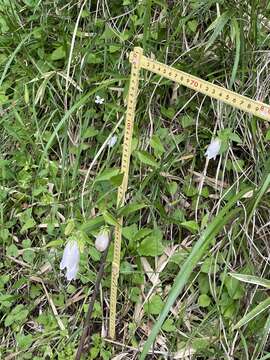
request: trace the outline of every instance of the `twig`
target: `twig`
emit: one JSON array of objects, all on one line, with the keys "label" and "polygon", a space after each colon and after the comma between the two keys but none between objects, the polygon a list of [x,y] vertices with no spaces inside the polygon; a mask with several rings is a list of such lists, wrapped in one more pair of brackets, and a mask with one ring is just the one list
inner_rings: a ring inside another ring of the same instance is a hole
[{"label": "twig", "polygon": [[[86,316],[84,323],[81,337],[79,345],[77,351],[76,355],[75,360],[80,360],[83,351],[85,340],[87,336],[90,324],[91,317],[93,310],[94,304],[97,296],[99,292],[101,280],[104,272],[105,263],[109,249],[110,241],[107,247],[107,248],[102,254],[100,261],[100,267],[97,276],[93,293],[91,298]],[[110,235],[110,239],[111,241],[111,237]]]}]

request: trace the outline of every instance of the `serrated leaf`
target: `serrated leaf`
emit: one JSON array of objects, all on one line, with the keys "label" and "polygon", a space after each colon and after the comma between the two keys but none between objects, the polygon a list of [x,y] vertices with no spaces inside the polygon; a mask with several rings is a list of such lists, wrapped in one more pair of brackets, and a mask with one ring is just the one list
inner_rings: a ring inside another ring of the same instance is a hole
[{"label": "serrated leaf", "polygon": [[160,296],[159,295],[155,295],[144,305],[144,309],[146,313],[154,315],[158,315],[162,309],[164,304]]},{"label": "serrated leaf", "polygon": [[118,222],[116,218],[111,214],[107,211],[104,211],[103,213],[103,217],[106,223],[113,226],[117,226],[118,224]]},{"label": "serrated leaf", "polygon": [[118,168],[110,168],[112,169],[107,169],[105,170],[100,174],[96,177],[95,182],[107,181],[114,177],[118,175],[120,171]]},{"label": "serrated leaf", "polygon": [[185,221],[181,223],[181,226],[193,233],[195,233],[199,230],[199,226],[196,221],[191,220],[189,221]]},{"label": "serrated leaf", "polygon": [[224,27],[230,18],[229,13],[227,12],[225,12],[220,16],[210,25],[206,31],[206,33],[214,29],[213,33],[208,41],[208,43],[206,47],[206,50],[211,46],[220,34],[222,31]]},{"label": "serrated leaf", "polygon": [[132,213],[142,209],[146,207],[147,207],[147,205],[143,203],[132,203],[122,207],[119,211],[119,215],[124,216],[126,216]]},{"label": "serrated leaf", "polygon": [[147,165],[149,165],[155,168],[158,168],[159,166],[154,157],[145,151],[137,151],[137,153],[136,153],[139,160],[143,163]]},{"label": "serrated leaf", "polygon": [[142,239],[151,233],[154,230],[147,228],[143,228],[139,230],[134,237],[134,241],[138,241]]},{"label": "serrated leaf", "polygon": [[84,132],[82,135],[82,138],[85,139],[90,138],[95,136],[100,132],[93,127],[88,127]]},{"label": "serrated leaf", "polygon": [[165,151],[164,147],[160,139],[157,135],[155,135],[151,138],[150,143],[151,147],[153,148],[156,156],[161,156]]}]

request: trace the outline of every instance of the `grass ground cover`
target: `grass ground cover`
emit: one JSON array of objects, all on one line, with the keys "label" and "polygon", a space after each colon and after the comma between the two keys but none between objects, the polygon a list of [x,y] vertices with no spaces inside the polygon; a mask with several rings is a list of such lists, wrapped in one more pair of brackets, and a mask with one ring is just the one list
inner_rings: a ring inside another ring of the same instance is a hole
[{"label": "grass ground cover", "polygon": [[[265,1],[176,1],[150,0],[78,1],[0,0],[0,320],[0,359],[74,359],[90,297],[94,289],[102,254],[95,247],[95,239],[104,227],[112,231],[119,212],[116,208],[117,188],[121,182],[120,164],[130,67],[128,55],[134,46],[141,46],[147,56],[252,98],[269,104],[269,59],[270,5]],[[270,350],[268,337],[270,326],[269,305],[269,209],[270,168],[269,151],[270,129],[268,123],[142,70],[132,149],[132,155],[126,205],[119,211],[125,218],[123,233],[117,314],[116,340],[108,339],[109,294],[113,241],[110,246],[98,298],[94,306],[89,339],[90,350],[84,355],[85,359],[204,359],[268,359]],[[59,267],[66,241],[77,241],[81,253],[77,280],[68,281]],[[208,145],[215,137],[221,141],[221,148],[216,158],[208,161],[205,154]],[[157,319],[164,309],[168,310],[162,321]]]}]

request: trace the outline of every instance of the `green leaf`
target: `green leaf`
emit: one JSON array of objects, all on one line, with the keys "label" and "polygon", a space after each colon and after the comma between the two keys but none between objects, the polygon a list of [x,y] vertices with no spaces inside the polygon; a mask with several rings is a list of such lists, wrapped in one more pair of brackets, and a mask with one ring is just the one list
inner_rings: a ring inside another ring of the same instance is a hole
[{"label": "green leaf", "polygon": [[21,304],[19,305],[18,305],[14,308],[12,310],[10,314],[6,317],[5,322],[5,326],[7,327],[16,322],[17,323],[21,323],[26,319],[29,312],[29,311],[25,309],[25,307]]},{"label": "green leaf", "polygon": [[237,21],[235,17],[234,16],[231,20],[231,31],[233,40],[235,40],[236,49],[234,63],[231,76],[230,83],[230,88],[234,84],[236,77],[237,72],[240,58],[241,42],[241,39],[239,26]]},{"label": "green leaf", "polygon": [[181,120],[182,127],[184,128],[184,129],[189,127],[193,125],[194,123],[194,119],[188,115],[183,115],[185,116],[182,116],[180,120]]},{"label": "green leaf", "polygon": [[147,205],[143,203],[132,203],[125,206],[120,209],[119,210],[119,215],[124,216],[126,216],[132,213],[142,209],[146,207],[147,207]]},{"label": "green leaf", "polygon": [[176,326],[174,324],[173,319],[169,318],[170,319],[166,319],[162,327],[162,330],[169,333],[172,332],[176,331]]},{"label": "green leaf", "polygon": [[21,231],[21,233],[25,232],[30,229],[34,228],[36,224],[35,220],[32,218],[28,218],[21,229],[20,233]]},{"label": "green leaf", "polygon": [[167,186],[169,192],[172,196],[175,195],[176,191],[177,191],[177,187],[178,187],[176,182],[174,181],[172,181],[168,183]]},{"label": "green leaf", "polygon": [[200,273],[197,279],[199,285],[199,289],[201,294],[207,294],[209,292],[210,288],[209,280],[208,275],[204,274],[205,273]]},{"label": "green leaf", "polygon": [[8,256],[15,257],[19,256],[18,255],[18,249],[16,245],[14,244],[12,244],[8,247],[7,248],[6,252]]},{"label": "green leaf", "polygon": [[220,16],[210,25],[206,31],[207,32],[208,32],[214,29],[213,33],[208,41],[208,43],[206,47],[206,50],[213,44],[222,31],[224,27],[230,18],[230,16],[228,12],[225,12]]},{"label": "green leaf", "polygon": [[243,295],[243,289],[239,281],[239,280],[236,279],[231,277],[226,276],[225,279],[224,283],[227,289],[228,293],[231,298],[235,300],[237,299],[241,299]]},{"label": "green leaf", "polygon": [[161,230],[157,229],[152,231],[151,235],[147,236],[141,243],[138,249],[139,254],[143,256],[157,256],[163,254],[164,248],[162,244],[162,235]]},{"label": "green leaf", "polygon": [[143,163],[152,167],[157,168],[159,167],[158,163],[155,161],[154,157],[145,151],[137,151],[136,153],[139,160]]},{"label": "green leaf", "polygon": [[66,57],[66,53],[63,46],[60,46],[54,50],[51,54],[51,60],[55,61],[58,60],[62,59]]},{"label": "green leaf", "polygon": [[190,220],[192,221],[185,221],[181,223],[181,226],[186,229],[193,233],[195,233],[199,230],[199,226],[196,221]]},{"label": "green leaf", "polygon": [[113,226],[117,226],[118,224],[118,222],[116,218],[106,210],[106,211],[103,212],[103,217],[106,223]]},{"label": "green leaf", "polygon": [[18,346],[20,349],[27,350],[31,345],[33,341],[33,336],[30,334],[26,335],[22,334],[17,334],[15,335]]},{"label": "green leaf", "polygon": [[266,134],[265,139],[266,141],[270,141],[270,129],[269,129]]},{"label": "green leaf", "polygon": [[165,149],[160,139],[157,135],[153,135],[150,141],[150,144],[152,148],[153,148],[156,156],[159,157],[165,152]]},{"label": "green leaf", "polygon": [[115,176],[111,177],[109,181],[110,181],[111,184],[115,186],[119,186],[121,185],[123,181],[124,173],[120,173]]},{"label": "green leaf", "polygon": [[269,307],[270,307],[270,297],[269,297],[263,301],[259,304],[247,314],[233,327],[234,330],[239,328],[246,324],[254,318],[264,311]]},{"label": "green leaf", "polygon": [[88,127],[84,132],[82,135],[82,139],[85,139],[90,138],[95,136],[100,132],[93,127]]},{"label": "green leaf", "polygon": [[120,171],[118,168],[110,168],[112,169],[107,169],[105,170],[100,174],[96,177],[95,182],[107,181],[114,177],[118,175]]},{"label": "green leaf", "polygon": [[240,280],[240,281],[248,283],[265,287],[269,289],[270,289],[270,280],[264,279],[256,276],[244,274],[233,273],[229,273],[229,275],[236,279]]},{"label": "green leaf", "polygon": [[155,295],[144,305],[144,309],[146,313],[154,315],[158,315],[161,311],[163,307],[164,304],[160,296],[159,295]]},{"label": "green leaf", "polygon": [[146,236],[150,234],[150,232],[151,234],[153,230],[148,228],[143,228],[137,231],[135,236],[134,237],[134,241],[138,241],[142,239]]},{"label": "green leaf", "polygon": [[200,295],[198,299],[198,303],[200,307],[208,307],[210,305],[211,301],[210,297],[206,294],[201,294],[203,295]]},{"label": "green leaf", "polygon": [[55,248],[60,246],[63,245],[64,241],[63,239],[59,239],[57,240],[53,240],[48,243],[48,245],[47,243],[45,247],[47,248],[48,246],[48,248],[52,247],[56,247]]},{"label": "green leaf", "polygon": [[122,235],[127,239],[131,241],[134,237],[137,232],[138,231],[137,226],[136,224],[132,224],[131,226],[123,227],[122,230]]},{"label": "green leaf", "polygon": [[188,28],[194,33],[196,32],[198,26],[198,22],[195,20],[190,20],[192,21],[188,21],[187,24]]},{"label": "green leaf", "polygon": [[139,360],[144,360],[152,346],[152,345],[156,338],[161,327],[174,303],[183,289],[191,275],[195,267],[206,252],[209,246],[215,237],[221,230],[225,224],[232,220],[240,211],[239,207],[233,208],[237,203],[250,189],[250,187],[240,192],[231,198],[227,205],[222,208],[203,232],[193,248],[187,259],[181,267],[179,272],[175,279],[165,304],[158,318],[153,325],[151,332],[146,341],[140,355]]}]

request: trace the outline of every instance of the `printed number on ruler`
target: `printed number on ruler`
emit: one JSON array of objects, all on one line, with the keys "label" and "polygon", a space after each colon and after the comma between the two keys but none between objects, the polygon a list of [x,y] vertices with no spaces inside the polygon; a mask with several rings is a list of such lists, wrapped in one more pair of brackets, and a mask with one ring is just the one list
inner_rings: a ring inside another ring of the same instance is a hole
[{"label": "printed number on ruler", "polygon": [[141,67],[145,69],[167,78],[183,85],[194,90],[226,103],[230,105],[243,111],[248,112],[260,118],[270,121],[270,106],[263,103],[259,101],[254,100],[222,87],[211,83],[177,69],[142,56]]}]

